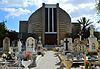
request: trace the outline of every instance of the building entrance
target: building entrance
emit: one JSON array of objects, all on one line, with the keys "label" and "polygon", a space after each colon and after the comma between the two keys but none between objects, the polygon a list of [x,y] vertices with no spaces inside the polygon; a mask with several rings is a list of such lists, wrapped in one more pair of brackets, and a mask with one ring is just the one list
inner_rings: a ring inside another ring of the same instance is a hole
[{"label": "building entrance", "polygon": [[57,34],[45,34],[45,45],[57,45]]}]

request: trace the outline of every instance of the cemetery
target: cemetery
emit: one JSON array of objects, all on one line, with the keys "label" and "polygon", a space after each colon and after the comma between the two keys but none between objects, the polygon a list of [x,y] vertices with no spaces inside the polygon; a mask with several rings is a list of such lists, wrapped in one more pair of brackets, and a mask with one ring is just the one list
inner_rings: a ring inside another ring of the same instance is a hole
[{"label": "cemetery", "polygon": [[[20,21],[19,26],[19,31],[16,36],[15,33],[12,37],[11,33],[8,37],[8,33],[1,39],[3,39],[0,43],[0,69],[100,69],[100,38],[98,39],[95,35],[95,29],[92,24],[89,27],[88,32],[87,34],[87,30],[83,27],[83,28],[80,27],[82,26],[77,23],[73,23],[71,22],[71,18],[69,15],[69,14],[59,7],[59,3],[55,4],[47,4],[43,3],[41,8],[40,8],[33,13],[32,14],[29,18],[28,21]],[[86,17],[83,17],[83,21],[85,18]],[[13,38],[15,39],[12,39]]]},{"label": "cemetery", "polygon": [[[43,65],[42,67],[44,66],[45,68],[44,64],[43,66],[44,63],[43,62],[45,61],[48,61],[48,63],[53,59],[52,64],[50,64],[54,66],[54,68],[51,66],[53,68],[47,68],[49,69],[57,69],[57,66],[60,69],[64,68],[69,69],[73,69],[73,67],[78,67],[87,69],[84,67],[90,67],[95,66],[96,67],[100,66],[100,52],[98,48],[99,48],[99,44],[96,37],[94,35],[94,30],[91,24],[90,29],[90,35],[87,39],[83,40],[80,39],[82,38],[75,38],[73,42],[72,39],[73,38],[63,38],[65,39],[61,40],[60,45],[53,48],[54,49],[49,49],[45,47],[43,47],[43,45],[41,41],[42,39],[40,35],[38,38],[39,39],[36,39],[30,36],[29,38],[28,36],[25,42],[25,48],[23,48],[23,44],[21,40],[17,40],[17,46],[13,46],[15,45],[12,41],[13,44],[10,44],[11,42],[10,43],[10,39],[9,37],[5,37],[3,40],[3,47],[1,53],[2,51],[2,54],[0,58],[0,69],[29,69],[27,68],[32,69],[39,69],[39,66]],[[52,59],[50,57],[51,54]],[[56,57],[52,57],[53,55]],[[40,68],[43,69],[44,69],[44,68]],[[11,46],[9,45],[13,45]],[[92,68],[88,68],[90,69]],[[42,61],[44,61],[42,62],[41,61]],[[53,62],[54,61],[56,62]],[[42,63],[42,64],[40,64],[41,63]]]}]

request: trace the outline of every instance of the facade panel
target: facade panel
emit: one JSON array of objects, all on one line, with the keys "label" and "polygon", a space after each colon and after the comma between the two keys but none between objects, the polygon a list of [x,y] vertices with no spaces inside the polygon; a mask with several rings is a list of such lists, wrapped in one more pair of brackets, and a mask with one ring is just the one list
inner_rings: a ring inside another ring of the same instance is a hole
[{"label": "facade panel", "polygon": [[[28,33],[35,33],[42,37],[42,42],[45,44],[43,45],[48,44],[59,44],[60,40],[65,38],[66,34],[68,34],[72,33],[71,19],[69,15],[64,10],[59,7],[59,4],[43,4],[43,6],[35,11],[29,18],[28,21],[28,26],[27,24],[28,28]],[[48,43],[49,42],[51,43]]]}]

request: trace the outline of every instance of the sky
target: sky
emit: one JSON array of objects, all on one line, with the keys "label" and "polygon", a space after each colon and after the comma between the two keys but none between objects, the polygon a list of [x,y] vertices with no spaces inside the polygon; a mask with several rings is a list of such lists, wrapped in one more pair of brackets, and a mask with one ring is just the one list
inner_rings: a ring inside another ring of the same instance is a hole
[{"label": "sky", "polygon": [[5,23],[8,29],[10,30],[14,30],[18,32],[19,30],[19,21],[27,21],[30,15],[36,11],[36,10],[42,6],[42,3],[51,4],[55,4],[59,3],[59,7],[61,7],[63,9],[70,15],[72,22],[78,22],[76,21],[83,17],[87,17],[85,18],[90,19],[91,23],[92,21],[94,26],[95,26],[95,30],[98,31],[100,31],[100,22],[98,25],[97,20],[99,20],[100,18],[100,16],[97,15],[97,12],[95,7],[96,3],[95,1],[97,0],[0,0],[0,22],[4,21],[8,21]]}]

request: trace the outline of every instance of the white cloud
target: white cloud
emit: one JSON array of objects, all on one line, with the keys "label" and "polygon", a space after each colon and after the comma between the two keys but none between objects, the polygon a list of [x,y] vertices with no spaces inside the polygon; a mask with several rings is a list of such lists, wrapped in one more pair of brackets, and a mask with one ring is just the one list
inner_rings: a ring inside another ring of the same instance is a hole
[{"label": "white cloud", "polygon": [[[0,6],[2,9],[3,10],[7,12],[8,12],[8,13],[7,17],[14,16],[18,16],[29,13],[33,13],[32,12],[28,10],[28,7],[31,6],[35,6],[36,9],[37,7],[37,9],[42,6],[42,3],[51,4],[55,4],[59,3],[59,6],[67,12],[71,17],[72,21],[76,21],[82,17],[84,16],[89,19],[92,19],[90,20],[95,22],[99,19],[96,18],[96,11],[95,7],[96,1],[94,0],[0,0]],[[95,24],[96,28],[98,28],[98,24]],[[15,8],[16,6],[18,9]],[[10,7],[15,7],[13,8]],[[26,7],[27,9],[25,9]],[[35,11],[34,9],[33,11]]]},{"label": "white cloud", "polygon": [[95,26],[95,30],[99,31],[100,33],[100,24],[99,23],[95,23],[94,26]]},{"label": "white cloud", "polygon": [[78,7],[74,6],[71,4],[59,4],[62,9],[63,9],[70,14],[72,12],[73,12],[78,9]]},{"label": "white cloud", "polygon": [[33,2],[35,1],[32,0],[1,0],[0,3],[1,6],[4,7],[2,6],[9,7],[27,7],[34,4]]},{"label": "white cloud", "polygon": [[79,9],[80,8],[86,9],[84,8],[94,9],[95,8],[95,4],[92,2],[88,3],[83,3],[78,5]]},{"label": "white cloud", "polygon": [[0,8],[0,10],[7,12],[8,12],[8,15],[6,16],[7,18],[11,17],[18,16],[26,14],[31,13],[31,11],[26,9],[21,8],[15,9],[17,8]]}]

